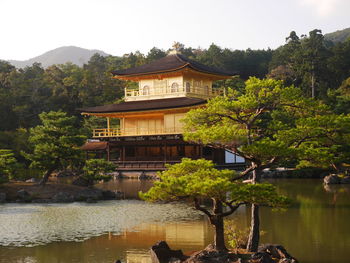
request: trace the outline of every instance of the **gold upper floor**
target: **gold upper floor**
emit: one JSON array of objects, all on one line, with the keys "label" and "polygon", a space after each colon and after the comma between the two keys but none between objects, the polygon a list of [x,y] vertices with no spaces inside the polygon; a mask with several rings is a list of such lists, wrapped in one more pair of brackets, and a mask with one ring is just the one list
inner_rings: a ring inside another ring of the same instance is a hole
[{"label": "gold upper floor", "polygon": [[180,120],[185,116],[185,112],[172,112],[152,114],[150,115],[145,114],[115,118],[119,120],[119,124],[117,127],[113,127],[111,124],[112,117],[106,117],[106,128],[93,129],[93,138],[123,137],[128,136],[141,136],[162,135],[166,135],[183,134],[183,124]]},{"label": "gold upper floor", "polygon": [[125,101],[149,100],[179,97],[194,97],[206,99],[216,96],[220,95],[222,93],[218,90],[212,88],[212,81],[208,79],[203,79],[185,76],[181,75],[162,79],[143,79],[138,82],[138,88],[134,89],[129,88],[125,88]]}]

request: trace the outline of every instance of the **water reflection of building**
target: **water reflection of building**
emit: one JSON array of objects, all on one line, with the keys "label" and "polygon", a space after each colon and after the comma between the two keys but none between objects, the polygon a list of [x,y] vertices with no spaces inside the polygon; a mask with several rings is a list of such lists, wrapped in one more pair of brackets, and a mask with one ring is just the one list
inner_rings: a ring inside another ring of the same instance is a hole
[{"label": "water reflection of building", "polygon": [[179,162],[185,156],[193,159],[202,158],[209,159],[222,166],[233,166],[238,163],[242,164],[244,160],[238,158],[222,149],[216,149],[186,142],[182,139],[183,127],[181,120],[188,111],[205,105],[208,99],[219,95],[222,92],[213,86],[213,81],[231,78],[234,74],[223,70],[212,68],[191,60],[178,53],[174,51],[165,57],[145,65],[134,68],[114,71],[113,78],[130,81],[138,82],[138,87],[133,89],[125,88],[125,101],[121,103],[82,109],[82,114],[106,118],[106,127],[92,130],[95,141],[91,141],[84,145],[83,149],[91,153],[95,153],[117,163],[120,171],[131,171],[163,170],[166,164]]},{"label": "water reflection of building", "polygon": [[190,253],[194,251],[199,250],[209,244],[212,238],[212,233],[211,228],[206,220],[199,220],[201,221],[179,222],[169,223],[163,224],[159,223],[143,224],[136,228],[134,232],[126,232],[121,236],[128,240],[129,248],[133,249],[126,249],[126,259],[128,263],[150,263],[149,253],[148,249],[144,250],[136,249],[147,245],[149,247],[159,240],[164,240],[169,244],[171,248],[177,249],[181,249],[186,253]]},{"label": "water reflection of building", "polygon": [[115,179],[117,180],[112,180],[108,182],[98,184],[98,185],[95,186],[102,188],[106,190],[117,191],[119,191],[123,193],[123,198],[128,199],[139,199],[138,193],[141,191],[144,192],[148,191],[153,185],[153,181],[149,180],[127,179],[126,180],[122,179]]}]

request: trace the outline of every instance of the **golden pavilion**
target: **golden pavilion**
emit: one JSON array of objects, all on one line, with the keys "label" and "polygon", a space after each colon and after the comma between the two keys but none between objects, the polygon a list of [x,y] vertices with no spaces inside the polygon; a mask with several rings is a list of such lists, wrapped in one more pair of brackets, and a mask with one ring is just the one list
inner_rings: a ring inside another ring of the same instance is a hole
[{"label": "golden pavilion", "polygon": [[[113,71],[113,78],[118,79],[137,82],[139,88],[125,88],[125,97],[123,103],[86,108],[81,110],[82,114],[106,118],[106,126],[93,130],[93,138],[82,147],[88,153],[96,154],[116,163],[119,171],[150,171],[163,170],[166,164],[172,164],[180,161],[185,157],[194,159],[203,158],[212,160],[219,166],[227,167],[243,163],[242,158],[229,153],[223,149],[216,149],[184,141],[182,136],[183,125],[180,121],[189,110],[199,107],[203,107],[210,98],[220,95],[220,91],[212,87],[214,81],[231,78],[234,74],[226,71],[210,67],[189,59],[175,50],[165,57],[144,65],[128,69]],[[117,127],[113,126],[115,119],[119,120]]]}]

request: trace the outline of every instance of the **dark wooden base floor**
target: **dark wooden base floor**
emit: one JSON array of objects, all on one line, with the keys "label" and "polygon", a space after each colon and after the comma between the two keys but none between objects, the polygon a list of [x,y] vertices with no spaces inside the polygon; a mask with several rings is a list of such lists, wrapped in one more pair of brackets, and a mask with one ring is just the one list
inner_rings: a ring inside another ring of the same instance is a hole
[{"label": "dark wooden base floor", "polygon": [[[167,162],[161,161],[112,161],[117,164],[116,172],[117,171],[162,171],[166,169],[166,165],[168,164],[172,165],[173,164],[180,163],[180,161],[171,161]],[[227,164],[221,164],[216,166],[217,169],[224,169],[241,170],[245,168],[245,163],[231,163]]]}]

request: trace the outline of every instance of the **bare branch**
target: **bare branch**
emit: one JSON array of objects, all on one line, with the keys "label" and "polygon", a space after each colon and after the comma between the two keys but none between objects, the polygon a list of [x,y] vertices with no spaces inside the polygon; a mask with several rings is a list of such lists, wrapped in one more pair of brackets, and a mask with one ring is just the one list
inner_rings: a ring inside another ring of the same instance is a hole
[{"label": "bare branch", "polygon": [[194,198],[194,205],[196,209],[202,212],[208,216],[210,219],[213,216],[209,211],[200,205],[198,198]]},{"label": "bare branch", "polygon": [[247,168],[247,169],[240,173],[240,175],[232,179],[232,181],[234,181],[242,179],[248,174],[253,171],[257,168],[257,166],[253,166],[253,165]]},{"label": "bare branch", "polygon": [[228,216],[235,212],[241,205],[246,204],[243,202],[239,203],[235,205],[234,205],[230,202],[222,202],[226,205],[231,209],[229,211],[218,214],[218,216],[222,216],[223,217]]}]

